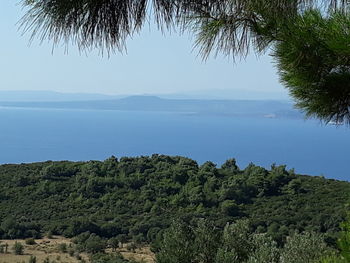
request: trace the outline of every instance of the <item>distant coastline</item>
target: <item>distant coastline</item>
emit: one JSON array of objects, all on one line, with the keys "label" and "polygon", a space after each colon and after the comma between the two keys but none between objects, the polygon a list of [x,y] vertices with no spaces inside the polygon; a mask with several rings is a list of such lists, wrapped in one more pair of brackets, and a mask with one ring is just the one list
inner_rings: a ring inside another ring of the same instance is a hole
[{"label": "distant coastline", "polygon": [[207,115],[239,117],[252,117],[275,118],[287,118],[298,119],[303,118],[303,115],[293,107],[291,103],[283,101],[269,100],[218,100],[184,99],[166,99],[155,96],[131,96],[119,99],[99,100],[65,101],[0,101],[0,107],[4,108],[37,109],[58,109],[81,110],[108,110],[129,111],[162,112],[172,112],[197,115]]}]

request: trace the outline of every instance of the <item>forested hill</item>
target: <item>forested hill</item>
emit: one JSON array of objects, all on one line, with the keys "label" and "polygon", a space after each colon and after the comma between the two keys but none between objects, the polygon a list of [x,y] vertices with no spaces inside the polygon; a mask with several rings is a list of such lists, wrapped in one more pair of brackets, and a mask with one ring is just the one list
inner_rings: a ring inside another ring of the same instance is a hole
[{"label": "forested hill", "polygon": [[154,242],[174,218],[209,218],[219,227],[240,218],[250,218],[252,229],[262,233],[266,232],[278,241],[283,243],[283,238],[292,230],[302,231],[306,230],[327,233],[329,242],[334,241],[334,235],[339,229],[339,223],[344,220],[346,204],[349,200],[350,183],[311,176],[297,175],[292,171],[287,171],[284,166],[272,166],[270,170],[251,164],[243,170],[238,168],[234,159],[230,159],[219,168],[211,162],[207,162],[200,166],[194,161],[188,158],[153,155],[149,157],[127,158],[119,159],[112,157],[104,161],[74,162],[49,162],[16,165],[12,164],[0,165],[0,237],[7,238],[38,236],[45,232],[60,234],[71,237],[87,231],[94,233],[102,237],[108,238],[119,236],[139,242]]}]

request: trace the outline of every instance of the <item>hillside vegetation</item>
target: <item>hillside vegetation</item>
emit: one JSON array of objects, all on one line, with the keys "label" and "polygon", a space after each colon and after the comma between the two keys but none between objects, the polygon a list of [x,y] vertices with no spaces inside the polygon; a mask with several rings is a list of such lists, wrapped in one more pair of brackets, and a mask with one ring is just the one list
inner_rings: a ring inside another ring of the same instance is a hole
[{"label": "hillside vegetation", "polygon": [[73,237],[87,231],[103,238],[117,237],[121,240],[132,240],[138,243],[153,243],[157,249],[157,239],[161,238],[163,232],[176,217],[188,220],[206,218],[222,229],[226,224],[242,218],[249,218],[251,230],[266,233],[282,245],[286,236],[293,231],[313,231],[326,234],[328,244],[334,243],[340,224],[345,218],[345,204],[349,199],[350,183],[317,177],[297,175],[292,171],[287,171],[284,166],[272,166],[270,170],[251,164],[242,170],[238,168],[234,159],[227,160],[219,169],[211,161],[200,165],[188,158],[153,155],[149,157],[127,158],[119,159],[112,157],[104,161],[75,162],[63,161],[0,166],[0,238],[14,238],[39,237],[45,232]]}]

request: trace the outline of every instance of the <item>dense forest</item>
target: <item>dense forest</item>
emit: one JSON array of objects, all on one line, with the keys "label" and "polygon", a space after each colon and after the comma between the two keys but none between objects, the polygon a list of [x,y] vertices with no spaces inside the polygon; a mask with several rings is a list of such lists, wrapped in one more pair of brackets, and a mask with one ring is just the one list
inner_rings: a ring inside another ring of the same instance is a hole
[{"label": "dense forest", "polygon": [[[170,233],[191,233],[182,244],[195,243],[195,233],[211,233],[213,228],[218,233],[223,233],[223,237],[237,225],[241,224],[240,231],[246,233],[255,233],[256,237],[264,237],[278,249],[289,245],[292,236],[303,239],[309,232],[310,238],[318,239],[312,235],[322,235],[322,242],[331,249],[337,246],[341,222],[345,221],[350,194],[350,183],[313,176],[299,175],[283,166],[272,165],[270,170],[251,164],[244,169],[239,168],[234,159],[227,160],[220,168],[210,161],[200,165],[193,160],[182,157],[174,157],[155,154],[149,157],[121,158],[112,157],[104,161],[74,162],[65,161],[57,162],[50,161],[30,164],[9,164],[0,166],[0,238],[5,239],[39,237],[45,234],[56,234],[74,238],[76,243],[85,246],[87,240],[97,243],[130,242],[152,244],[153,251],[157,252],[161,251],[159,262],[167,262],[167,259],[162,261],[162,246],[167,243]],[[191,228],[183,232],[185,226]],[[222,245],[226,242],[224,237]],[[212,236],[210,240],[217,238]]]}]

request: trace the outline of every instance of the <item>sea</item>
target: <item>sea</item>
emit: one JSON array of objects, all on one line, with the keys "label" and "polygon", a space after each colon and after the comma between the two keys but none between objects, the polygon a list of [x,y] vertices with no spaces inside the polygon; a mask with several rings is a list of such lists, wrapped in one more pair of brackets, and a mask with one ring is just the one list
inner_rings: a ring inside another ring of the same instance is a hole
[{"label": "sea", "polygon": [[251,163],[268,168],[273,164],[280,165],[286,165],[288,169],[295,169],[296,173],[318,176],[340,180],[350,181],[350,128],[345,126],[325,125],[316,120],[246,117],[198,115],[190,113],[154,112],[99,110],[89,110],[8,108],[4,107],[0,109],[0,163],[25,163],[52,160],[70,160],[74,161],[103,160],[113,155],[119,158],[125,156],[143,156],[155,154],[178,155],[188,157],[195,160],[200,164],[209,161],[216,163],[218,167],[229,158],[235,158],[242,169]]}]

